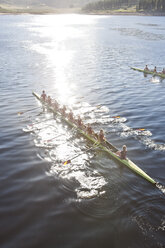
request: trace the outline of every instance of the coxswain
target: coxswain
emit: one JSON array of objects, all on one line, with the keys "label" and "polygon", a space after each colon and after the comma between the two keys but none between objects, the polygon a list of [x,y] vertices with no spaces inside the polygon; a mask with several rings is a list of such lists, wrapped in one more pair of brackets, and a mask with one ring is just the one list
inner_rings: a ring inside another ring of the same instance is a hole
[{"label": "coxswain", "polygon": [[103,129],[101,129],[98,135],[98,139],[100,143],[101,141],[101,143],[106,141],[104,134],[104,133]]},{"label": "coxswain", "polygon": [[66,106],[64,104],[63,107],[60,111],[63,116],[67,115],[66,114]]},{"label": "coxswain", "polygon": [[122,150],[121,151],[117,151],[116,154],[122,159],[126,159],[127,152],[127,148],[126,145],[123,145]]},{"label": "coxswain", "polygon": [[41,96],[42,100],[45,101],[46,101],[46,94],[44,90],[43,89]]},{"label": "coxswain", "polygon": [[157,69],[155,65],[153,72],[157,73]]},{"label": "coxswain", "polygon": [[52,100],[50,96],[48,96],[47,98],[47,102],[50,106],[52,104]]},{"label": "coxswain", "polygon": [[144,69],[145,71],[149,71],[149,69],[147,65],[146,65]]},{"label": "coxswain", "polygon": [[68,115],[68,119],[72,122],[74,122],[74,119],[72,110],[71,110]]},{"label": "coxswain", "polygon": [[87,128],[86,126],[86,131],[89,136],[90,134],[90,136],[94,134],[94,132],[92,128],[88,122]]}]

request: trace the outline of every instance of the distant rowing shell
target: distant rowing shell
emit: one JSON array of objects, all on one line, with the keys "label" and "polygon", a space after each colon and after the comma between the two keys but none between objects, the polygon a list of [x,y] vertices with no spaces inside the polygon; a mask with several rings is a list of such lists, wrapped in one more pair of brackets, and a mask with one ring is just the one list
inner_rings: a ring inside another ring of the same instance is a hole
[{"label": "distant rowing shell", "polygon": [[145,74],[152,74],[154,76],[159,76],[157,77],[165,78],[165,74],[160,73],[156,73],[152,71],[149,71],[137,68],[133,67],[131,67],[131,69],[141,72],[143,72]]}]

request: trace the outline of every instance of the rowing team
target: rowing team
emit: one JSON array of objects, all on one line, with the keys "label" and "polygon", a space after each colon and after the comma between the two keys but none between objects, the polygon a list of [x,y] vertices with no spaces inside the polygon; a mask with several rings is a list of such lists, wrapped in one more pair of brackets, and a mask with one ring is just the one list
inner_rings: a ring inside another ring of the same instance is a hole
[{"label": "rowing team", "polygon": [[[56,100],[52,100],[52,98],[51,97],[46,95],[44,89],[41,95],[41,99],[50,106],[54,108],[55,110],[59,112],[70,121],[75,124],[87,134],[92,137],[96,139],[101,143],[105,143],[106,145],[106,140],[103,129],[100,130],[98,134],[96,133],[95,133],[90,124],[85,125],[83,122],[79,114],[78,117],[79,118],[75,118],[71,109],[69,112],[70,113],[66,113],[68,112],[66,107],[67,106],[63,105],[62,109],[59,104]],[[121,159],[126,159],[127,149],[126,145],[124,145],[122,151],[117,151],[116,155],[117,154]]]},{"label": "rowing team", "polygon": [[[150,70],[152,71],[156,73],[157,73],[157,70],[156,65],[153,70]],[[148,67],[147,64],[144,69],[146,71],[150,71]],[[165,74],[165,69],[164,67],[161,73],[160,71],[160,73]]]}]

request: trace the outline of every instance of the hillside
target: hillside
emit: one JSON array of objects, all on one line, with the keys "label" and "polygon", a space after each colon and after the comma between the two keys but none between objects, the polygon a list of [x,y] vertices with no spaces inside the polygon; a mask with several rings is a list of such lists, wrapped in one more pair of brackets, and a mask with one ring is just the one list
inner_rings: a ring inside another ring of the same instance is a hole
[{"label": "hillside", "polygon": [[38,14],[61,13],[79,13],[81,12],[81,8],[88,4],[95,1],[93,0],[0,0],[0,13],[23,14],[22,13]]},{"label": "hillside", "polygon": [[6,6],[4,5],[12,6],[16,6],[23,7],[25,8],[30,6],[37,7],[44,6],[56,8],[61,8],[78,7],[82,7],[89,3],[94,2],[94,0],[0,0],[0,7],[1,5]]}]

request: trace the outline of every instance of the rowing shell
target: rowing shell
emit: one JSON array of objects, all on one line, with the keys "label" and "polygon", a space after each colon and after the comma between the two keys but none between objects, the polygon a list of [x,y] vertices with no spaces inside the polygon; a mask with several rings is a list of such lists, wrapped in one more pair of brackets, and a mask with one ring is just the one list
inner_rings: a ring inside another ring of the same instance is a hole
[{"label": "rowing shell", "polygon": [[153,184],[157,184],[155,183],[157,182],[148,175],[134,163],[128,158],[126,159],[121,159],[118,155],[117,157],[116,152],[119,150],[109,142],[107,141],[103,144],[97,141],[92,137],[76,126],[75,124],[68,120],[52,107],[45,103],[37,93],[33,92],[31,93],[45,106],[52,112],[55,114],[59,115],[62,120],[66,122],[69,126],[76,128],[78,132],[89,140],[93,143],[97,144],[100,148],[106,152],[115,160],[126,166],[134,172],[142,177],[148,181]]},{"label": "rowing shell", "polygon": [[152,71],[145,70],[133,67],[131,67],[131,69],[141,72],[143,72],[145,74],[152,74],[154,76],[158,76],[162,78],[165,78],[165,74],[160,73],[156,73]]}]

